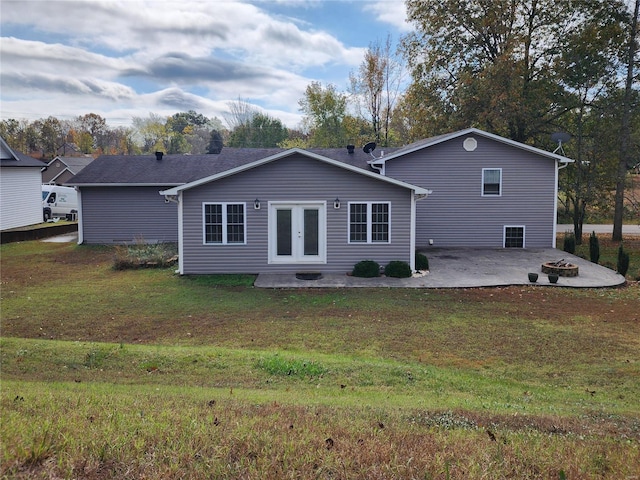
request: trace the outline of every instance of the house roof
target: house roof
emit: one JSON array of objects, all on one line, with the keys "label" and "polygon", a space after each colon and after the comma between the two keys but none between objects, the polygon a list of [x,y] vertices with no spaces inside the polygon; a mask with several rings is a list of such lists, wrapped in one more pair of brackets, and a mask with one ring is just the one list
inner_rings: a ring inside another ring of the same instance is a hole
[{"label": "house roof", "polygon": [[560,155],[525,144],[475,128],[470,128],[459,131],[436,136],[421,140],[397,149],[390,154],[379,158],[369,160],[368,163],[377,165],[413,152],[433,146],[456,138],[468,135],[475,135],[487,138],[545,157],[553,159],[561,163],[572,163],[575,161],[564,156]]},{"label": "house roof", "polygon": [[[163,155],[162,160],[157,160],[155,155],[103,155],[91,162],[64,184],[77,186],[122,185],[135,186],[150,185],[159,186],[182,185],[206,177],[237,168],[287,151],[281,148],[234,148],[226,147],[218,154],[194,155],[177,154]],[[333,160],[368,171],[372,170],[366,161],[373,157],[356,148],[350,155],[346,148],[331,148],[329,149],[310,149],[306,152]]]},{"label": "house roof", "polygon": [[224,148],[220,154],[192,155],[177,154],[163,155],[162,160],[157,160],[155,155],[104,155],[97,158],[71,179],[65,185],[82,186],[118,185],[135,186],[171,186],[184,184],[195,180],[234,168],[283,151],[281,148],[260,149],[248,148]]},{"label": "house roof", "polygon": [[92,162],[94,161],[94,158],[90,156],[76,157],[57,156],[46,165],[51,166],[57,159],[64,164],[68,169],[72,173],[76,174]]},{"label": "house roof", "polygon": [[[568,158],[473,128],[428,138],[400,148],[382,148],[369,154],[357,147],[351,154],[344,148],[311,149],[305,150],[297,149],[287,150],[279,148],[234,148],[226,147],[218,154],[194,155],[176,154],[164,155],[162,160],[157,160],[155,155],[103,155],[91,162],[64,184],[75,186],[161,186],[166,187],[184,185],[203,179],[238,171],[244,168],[250,168],[275,159],[286,152],[298,152],[324,161],[331,160],[339,163],[341,167],[349,166],[379,176],[377,172],[372,172],[372,165],[376,165],[455,138],[471,134],[486,137],[564,163],[574,162]],[[65,161],[73,158],[65,156]]]},{"label": "house roof", "polygon": [[9,146],[1,136],[0,139],[0,167],[32,167],[43,168],[44,163],[27,155],[12,149]]},{"label": "house roof", "polygon": [[[251,169],[270,163],[295,154],[299,154],[355,173],[373,178],[377,180],[392,184],[415,191],[416,194],[423,195],[427,195],[431,193],[429,190],[394,179],[390,177],[383,176],[368,169],[352,165],[348,162],[327,157],[313,151],[304,150],[296,148],[274,153],[273,155],[240,165],[234,168],[216,173],[176,187],[165,190],[159,193],[168,196],[172,196],[176,195],[180,192],[186,190],[208,183]],[[354,155],[356,154],[348,154],[345,149],[345,155]],[[330,149],[330,153],[338,149]],[[356,161],[354,158],[349,160]]]}]

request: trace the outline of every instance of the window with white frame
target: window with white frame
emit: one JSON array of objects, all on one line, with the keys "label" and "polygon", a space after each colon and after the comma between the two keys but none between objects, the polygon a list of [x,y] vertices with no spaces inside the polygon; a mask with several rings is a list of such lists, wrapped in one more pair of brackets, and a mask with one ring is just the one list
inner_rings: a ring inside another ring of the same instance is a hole
[{"label": "window with white frame", "polygon": [[204,244],[244,244],[246,227],[245,207],[245,203],[204,203],[203,208]]},{"label": "window with white frame", "polygon": [[355,203],[349,203],[349,243],[390,243],[390,203],[386,202],[367,202]]},{"label": "window with white frame", "polygon": [[498,168],[482,168],[482,196],[500,196],[501,194],[502,169]]},{"label": "window with white frame", "polygon": [[525,226],[504,226],[504,248],[524,248],[525,244]]}]

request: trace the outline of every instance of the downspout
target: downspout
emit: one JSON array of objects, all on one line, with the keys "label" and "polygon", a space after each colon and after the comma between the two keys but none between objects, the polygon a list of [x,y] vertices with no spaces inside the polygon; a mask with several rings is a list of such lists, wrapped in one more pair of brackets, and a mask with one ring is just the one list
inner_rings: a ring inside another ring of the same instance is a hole
[{"label": "downspout", "polygon": [[183,193],[184,192],[180,191],[177,196],[178,210],[178,269],[177,273],[183,276],[184,272],[183,258],[184,258],[183,252],[184,250],[183,231]]},{"label": "downspout", "polygon": [[417,201],[425,198],[434,192],[428,189],[426,194],[416,194],[415,191],[412,191],[412,199],[410,219],[411,230],[410,235],[410,263],[411,271],[415,273],[415,261],[416,239],[416,222],[417,212],[416,214],[417,204],[416,206]]},{"label": "downspout", "polygon": [[416,203],[418,196],[413,190],[411,193],[411,202],[410,225],[411,225],[410,232],[410,264],[411,272],[415,272],[415,266],[416,231]]},{"label": "downspout", "polygon": [[83,217],[82,206],[83,208],[81,192],[80,188],[76,186],[75,189],[77,193],[78,207],[78,239],[77,244],[79,245],[83,244],[84,239],[83,232]]}]

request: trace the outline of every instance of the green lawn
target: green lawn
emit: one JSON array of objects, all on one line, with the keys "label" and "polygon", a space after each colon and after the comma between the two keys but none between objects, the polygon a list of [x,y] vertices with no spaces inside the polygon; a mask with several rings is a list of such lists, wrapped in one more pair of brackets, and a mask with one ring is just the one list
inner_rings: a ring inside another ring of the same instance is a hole
[{"label": "green lawn", "polygon": [[[640,286],[632,281],[624,289],[574,290],[527,286],[487,289],[433,290],[405,289],[254,289],[248,276],[178,277],[170,269],[113,270],[114,248],[28,242],[2,246],[0,435],[2,478],[362,478],[633,478],[640,470]],[[604,245],[605,257],[617,246]]]}]

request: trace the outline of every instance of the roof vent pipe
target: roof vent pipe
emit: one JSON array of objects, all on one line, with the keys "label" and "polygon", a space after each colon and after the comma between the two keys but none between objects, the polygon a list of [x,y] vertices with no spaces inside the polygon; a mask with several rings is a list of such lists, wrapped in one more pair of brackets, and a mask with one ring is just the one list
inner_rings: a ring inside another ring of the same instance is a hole
[{"label": "roof vent pipe", "polygon": [[156,159],[157,161],[161,161],[163,157],[163,152],[157,151],[155,153]]},{"label": "roof vent pipe", "polygon": [[349,155],[354,153],[355,145],[352,145],[350,144],[346,146]]}]

